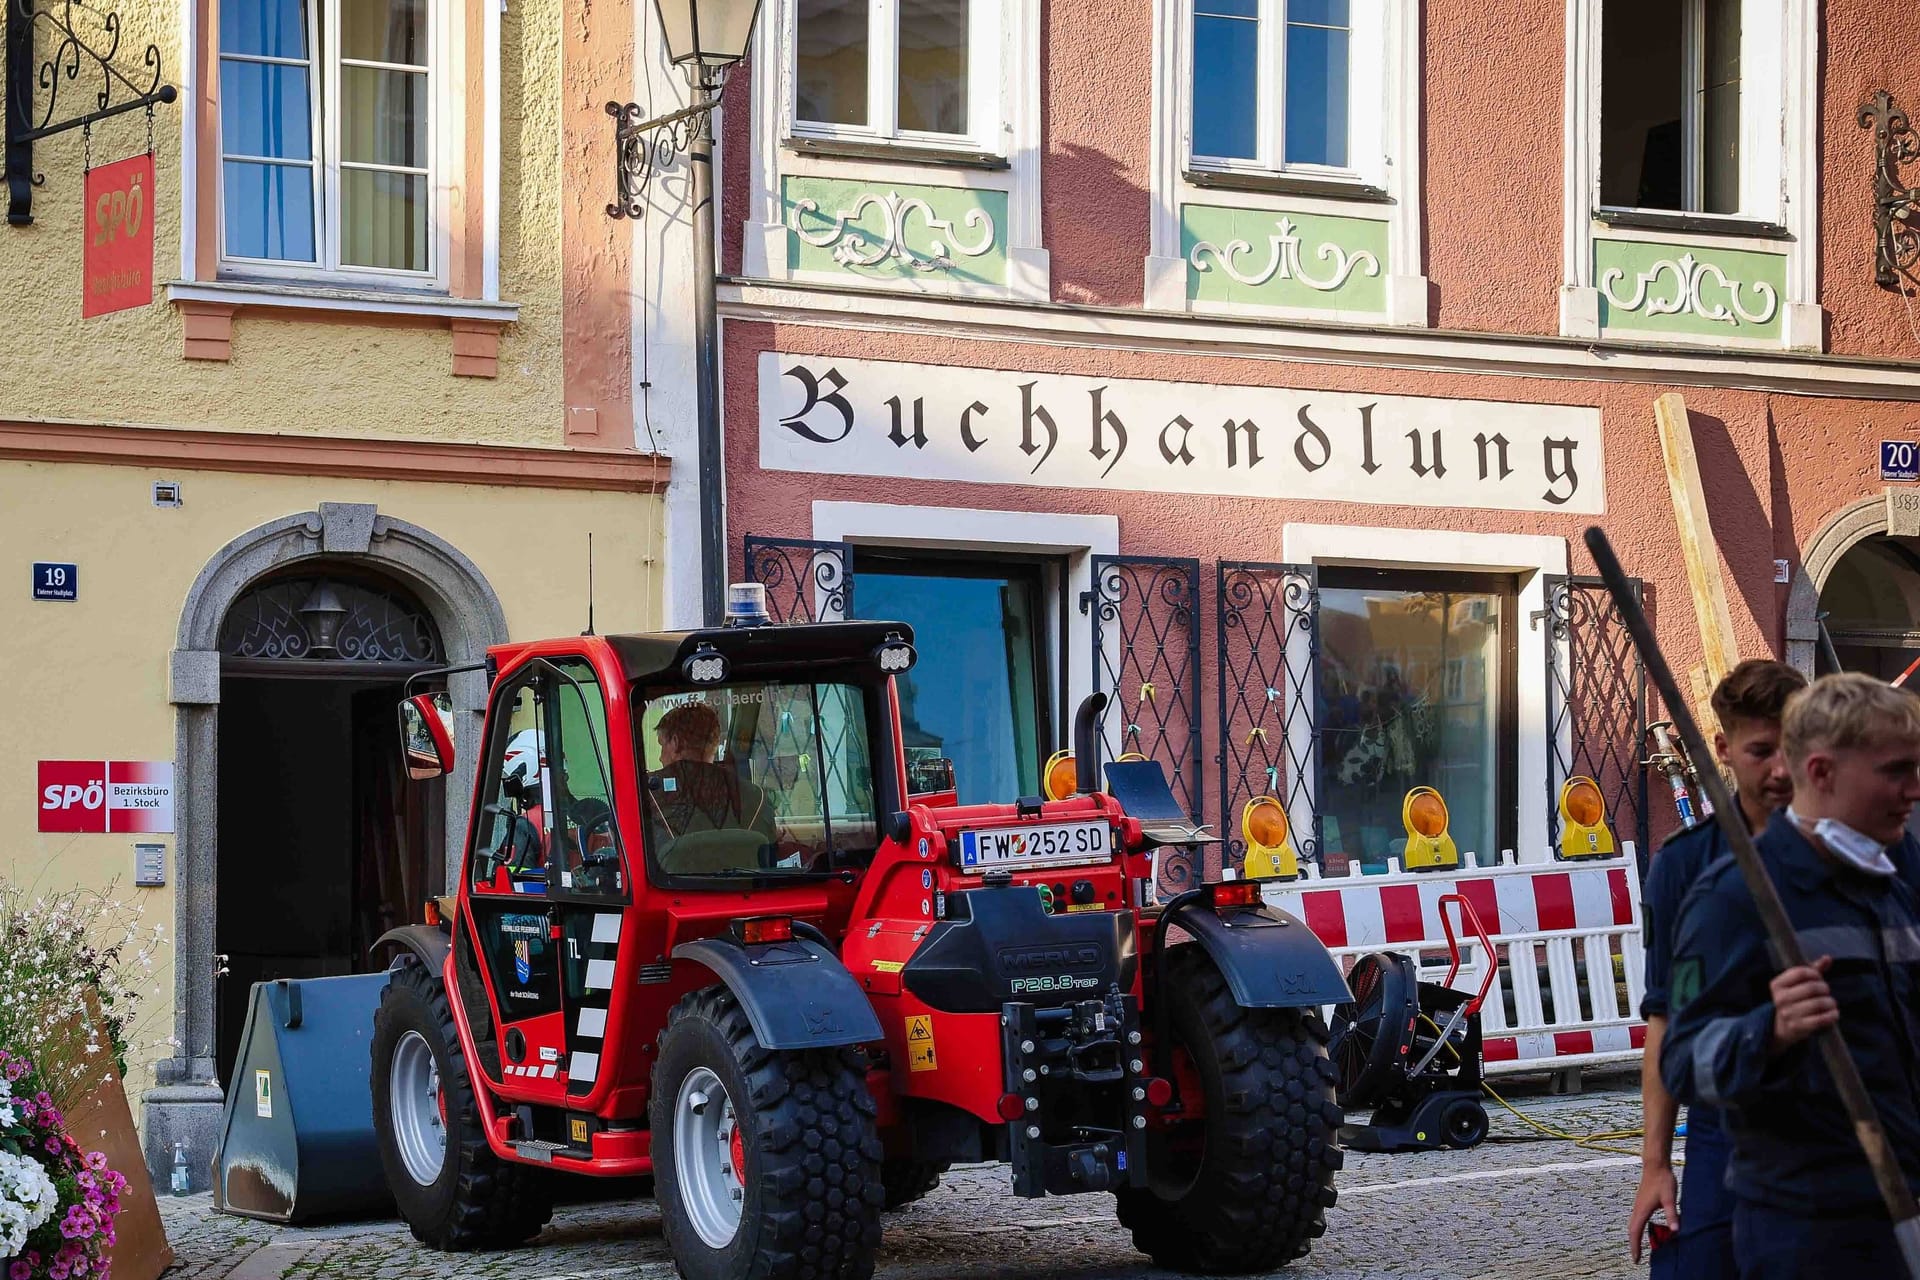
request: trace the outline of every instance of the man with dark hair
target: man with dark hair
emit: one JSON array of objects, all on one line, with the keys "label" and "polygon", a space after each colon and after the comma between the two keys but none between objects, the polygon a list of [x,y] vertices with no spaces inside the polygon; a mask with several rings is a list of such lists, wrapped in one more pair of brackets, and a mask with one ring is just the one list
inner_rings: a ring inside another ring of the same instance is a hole
[{"label": "man with dark hair", "polygon": [[[1728,1280],[1736,1275],[1732,1248],[1731,1203],[1722,1184],[1728,1148],[1715,1108],[1695,1103],[1688,1113],[1684,1216],[1677,1212],[1682,1197],[1670,1162],[1679,1104],[1661,1081],[1659,1062],[1667,1025],[1674,929],[1682,900],[1705,868],[1728,852],[1717,822],[1710,818],[1670,840],[1654,858],[1643,896],[1646,945],[1646,988],[1641,1011],[1647,1027],[1642,1073],[1643,1127],[1642,1174],[1629,1225],[1631,1252],[1637,1262],[1654,1210],[1664,1212],[1667,1229],[1679,1232],[1653,1251],[1653,1276]],[[1791,799],[1793,782],[1781,749],[1781,717],[1789,697],[1807,686],[1803,675],[1779,662],[1755,659],[1741,663],[1717,686],[1710,701],[1719,725],[1713,743],[1719,762],[1732,772],[1740,815],[1751,832],[1763,829],[1773,812]]]},{"label": "man with dark hair", "polygon": [[664,825],[662,834],[670,841],[694,832],[733,829],[757,832],[770,847],[776,837],[776,818],[763,790],[744,777],[736,762],[715,760],[723,732],[719,712],[704,700],[688,700],[663,714],[654,729],[657,746],[649,776],[650,816]]},{"label": "man with dark hair", "polygon": [[1670,1026],[1661,1056],[1661,1075],[1668,1088],[1690,1102],[1720,1107],[1730,1148],[1725,1184],[1733,1200],[1733,1245],[1741,1280],[1863,1280],[1905,1273],[1891,1219],[1813,1037],[1837,1025],[1910,1187],[1920,1185],[1920,880],[1906,823],[1920,794],[1920,699],[1861,673],[1828,676],[1788,701],[1781,742],[1794,781],[1791,805],[1772,819],[1756,846],[1809,963],[1776,973],[1764,930],[1738,864],[1729,856],[1705,871],[1683,903],[1673,941]]}]

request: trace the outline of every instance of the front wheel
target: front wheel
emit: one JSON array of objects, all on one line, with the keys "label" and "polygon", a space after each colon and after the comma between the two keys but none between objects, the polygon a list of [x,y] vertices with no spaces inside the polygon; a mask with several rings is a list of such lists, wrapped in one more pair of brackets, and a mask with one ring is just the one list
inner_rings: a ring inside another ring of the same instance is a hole
[{"label": "front wheel", "polygon": [[551,1183],[545,1172],[499,1160],[483,1134],[477,1102],[443,985],[421,965],[408,965],[393,973],[375,1016],[371,1046],[371,1085],[374,1125],[382,1166],[399,1210],[417,1239],[436,1248],[452,1251],[508,1247],[539,1233],[552,1214]]},{"label": "front wheel", "polygon": [[1197,945],[1187,944],[1168,957],[1168,987],[1155,998],[1170,1001],[1175,1052],[1187,1055],[1203,1092],[1204,1117],[1170,1126],[1149,1138],[1149,1186],[1118,1191],[1118,1214],[1140,1250],[1168,1269],[1218,1274],[1262,1273],[1304,1255],[1325,1229],[1325,1210],[1336,1202],[1332,1178],[1344,1159],[1335,1139],[1342,1115],[1333,1098],[1334,1071],[1326,1050],[1326,1033],[1316,1012],[1308,1009],[1244,1009],[1236,1005],[1222,975]]},{"label": "front wheel", "polygon": [[884,1192],[874,1101],[867,1089],[863,1057],[851,1048],[777,1052],[760,1046],[737,999],[722,986],[690,993],[673,1009],[661,1040],[650,1113],[657,1193],[667,1242],[685,1280],[866,1280],[873,1271]]}]

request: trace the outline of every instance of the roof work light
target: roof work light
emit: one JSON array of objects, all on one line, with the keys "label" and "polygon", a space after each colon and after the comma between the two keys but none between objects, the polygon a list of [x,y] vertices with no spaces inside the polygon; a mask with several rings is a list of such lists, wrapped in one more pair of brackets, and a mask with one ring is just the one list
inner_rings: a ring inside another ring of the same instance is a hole
[{"label": "roof work light", "polygon": [[1248,879],[1296,879],[1299,874],[1298,858],[1289,838],[1289,824],[1284,808],[1273,795],[1253,797],[1243,808],[1241,830],[1246,843],[1244,873]]},{"label": "roof work light", "polygon": [[1612,856],[1618,849],[1607,823],[1603,794],[1594,779],[1583,775],[1569,778],[1561,787],[1558,798],[1558,810],[1561,820],[1558,854],[1561,859],[1580,859]]},{"label": "roof work light", "polygon": [[1448,831],[1449,815],[1448,807],[1438,791],[1431,787],[1422,786],[1411,789],[1404,798],[1402,815],[1407,837],[1403,858],[1404,869],[1411,871],[1458,868],[1461,856]]}]

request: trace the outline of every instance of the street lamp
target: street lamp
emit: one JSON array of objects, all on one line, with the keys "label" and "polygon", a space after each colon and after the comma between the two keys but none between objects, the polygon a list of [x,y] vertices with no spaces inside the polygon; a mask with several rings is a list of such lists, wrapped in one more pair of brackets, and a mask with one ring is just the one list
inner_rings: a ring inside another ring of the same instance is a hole
[{"label": "street lamp", "polygon": [[697,62],[703,70],[724,68],[743,59],[749,43],[760,0],[655,0],[671,61],[678,66]]},{"label": "street lamp", "polygon": [[720,98],[725,71],[746,56],[760,0],[654,0],[671,62],[683,68],[694,93],[689,107],[648,119],[639,104],[609,102],[606,109],[616,122],[616,200],[606,208],[612,218],[644,216],[646,188],[653,177],[685,152],[691,169],[695,283],[694,304],[698,462],[701,497],[702,624],[717,627],[723,617],[726,556],[717,365],[716,298],[711,115]]}]

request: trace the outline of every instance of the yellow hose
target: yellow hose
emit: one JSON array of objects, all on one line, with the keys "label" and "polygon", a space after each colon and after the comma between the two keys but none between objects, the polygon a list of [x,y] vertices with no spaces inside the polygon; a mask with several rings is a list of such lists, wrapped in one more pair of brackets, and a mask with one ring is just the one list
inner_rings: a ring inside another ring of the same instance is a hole
[{"label": "yellow hose", "polygon": [[[1568,1142],[1581,1148],[1631,1156],[1639,1156],[1641,1151],[1608,1144],[1640,1139],[1644,1129],[1638,1128],[1575,1134],[1550,1126],[1527,1115],[1502,1096],[1483,1080],[1481,1086],[1486,1094],[1524,1123],[1548,1138]],[[1441,1036],[1441,1028],[1427,1015],[1423,1013],[1418,1017],[1436,1037]],[[1455,1063],[1459,1062],[1458,1051],[1449,1043],[1443,1046]]]}]

